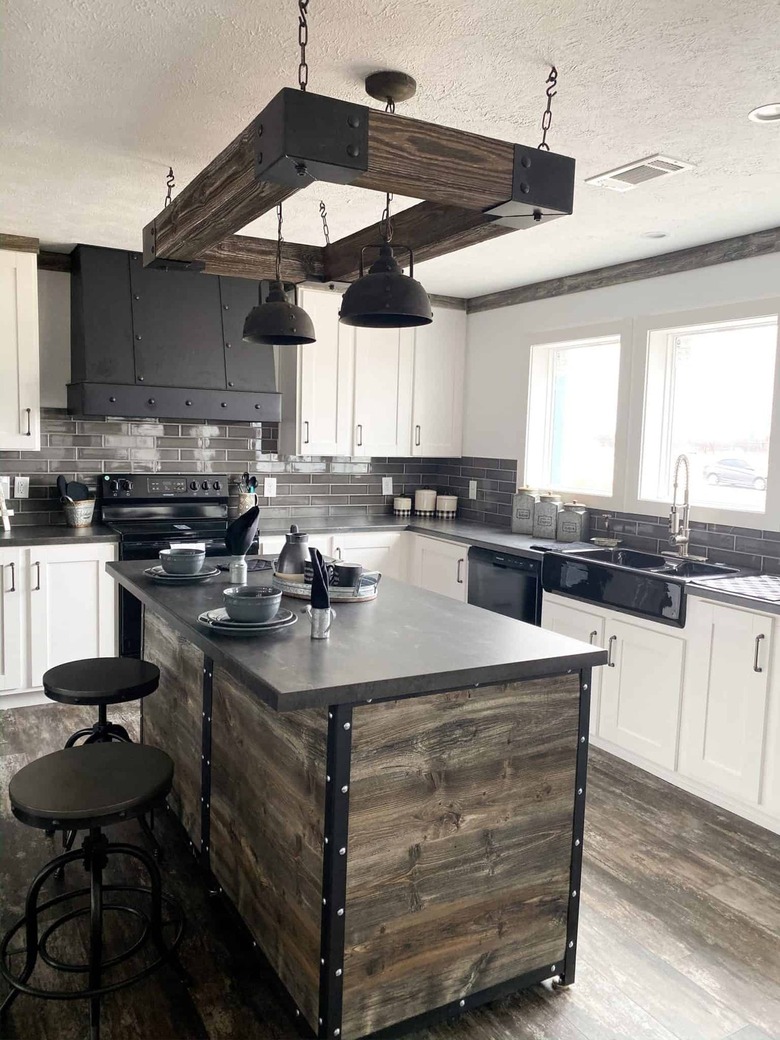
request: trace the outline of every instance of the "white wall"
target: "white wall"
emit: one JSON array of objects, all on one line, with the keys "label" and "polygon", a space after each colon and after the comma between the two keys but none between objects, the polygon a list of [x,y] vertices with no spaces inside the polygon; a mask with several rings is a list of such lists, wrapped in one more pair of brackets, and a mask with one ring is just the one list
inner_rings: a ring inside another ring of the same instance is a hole
[{"label": "white wall", "polygon": [[780,296],[780,253],[686,272],[472,314],[468,315],[463,455],[518,459],[522,467],[527,403],[529,350],[535,334],[639,318],[645,316]]},{"label": "white wall", "polygon": [[70,275],[66,273],[39,270],[38,279],[41,403],[43,407],[66,407],[67,401],[66,385],[70,380]]}]

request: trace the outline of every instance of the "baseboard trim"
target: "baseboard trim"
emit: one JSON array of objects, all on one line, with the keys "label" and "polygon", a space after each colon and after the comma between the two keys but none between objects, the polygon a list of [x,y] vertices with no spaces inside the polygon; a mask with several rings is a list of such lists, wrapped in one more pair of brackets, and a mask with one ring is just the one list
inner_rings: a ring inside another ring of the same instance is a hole
[{"label": "baseboard trim", "polygon": [[21,707],[35,706],[46,703],[50,703],[42,688],[35,688],[30,690],[5,693],[0,693],[0,711]]}]

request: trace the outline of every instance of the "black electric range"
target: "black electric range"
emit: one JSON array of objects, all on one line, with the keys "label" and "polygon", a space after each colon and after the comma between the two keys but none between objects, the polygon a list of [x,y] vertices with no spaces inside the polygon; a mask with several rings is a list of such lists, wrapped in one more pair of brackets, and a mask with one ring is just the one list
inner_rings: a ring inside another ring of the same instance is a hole
[{"label": "black electric range", "polygon": [[[204,542],[207,556],[226,555],[225,534],[228,525],[229,477],[224,474],[179,474],[173,475],[120,473],[100,475],[97,482],[99,515],[103,523],[119,535],[119,560],[148,560],[157,562],[159,551],[175,543]],[[142,605],[127,591],[120,588],[119,619],[119,641],[122,655],[137,657],[141,655],[142,627]]]}]

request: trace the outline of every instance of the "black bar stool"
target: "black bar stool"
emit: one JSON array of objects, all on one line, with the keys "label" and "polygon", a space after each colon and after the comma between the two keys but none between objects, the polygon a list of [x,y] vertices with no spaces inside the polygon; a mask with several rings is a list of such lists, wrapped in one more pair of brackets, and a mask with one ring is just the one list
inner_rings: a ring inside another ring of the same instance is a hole
[{"label": "black bar stool", "polygon": [[[160,673],[156,666],[148,662],[132,658],[92,658],[68,662],[50,669],[42,676],[45,695],[56,702],[72,705],[98,705],[98,718],[92,726],[77,731],[68,738],[64,748],[74,747],[81,739],[86,744],[115,741],[132,742],[124,726],[108,721],[106,706],[141,699],[155,691],[159,687]],[[139,822],[156,855],[161,856],[161,850],[145,817],[141,816]],[[63,849],[68,852],[75,839],[76,829],[63,832]],[[51,837],[54,831],[47,829],[47,834]]]},{"label": "black bar stool", "polygon": [[[91,746],[62,750],[45,756],[22,768],[10,781],[9,794],[14,815],[24,824],[42,829],[87,830],[82,849],[65,852],[49,862],[36,876],[27,893],[24,913],[0,940],[0,972],[13,988],[0,1007],[0,1016],[6,1013],[20,992],[45,999],[88,999],[90,1003],[90,1039],[99,1040],[101,996],[131,985],[150,975],[166,961],[174,960],[185,922],[179,904],[163,894],[159,870],[153,858],[145,850],[130,844],[108,842],[101,829],[121,821],[138,817],[163,803],[172,786],[173,762],[166,753],[156,748],[126,742],[114,743],[98,742]],[[90,914],[89,962],[75,963],[56,958],[48,947],[55,932],[70,920]],[[134,916],[141,925],[140,935],[122,953],[104,957],[103,917],[108,911]],[[42,887],[63,865],[81,860],[91,880],[88,886],[39,902]],[[149,886],[103,885],[103,872],[110,858],[123,855],[139,860],[148,874]],[[29,983],[39,957],[45,964],[62,972],[87,974],[87,987],[79,990],[47,990]],[[104,983],[103,970],[113,968],[140,952],[150,938],[156,953],[154,960],[121,980]],[[89,905],[69,910],[40,930],[39,917],[49,909],[88,895]],[[104,898],[107,893],[145,893],[149,898],[149,912]],[[15,954],[25,955],[22,971],[12,972],[10,961]],[[18,950],[9,948],[15,936],[24,931],[25,945]],[[173,911],[170,921],[163,921],[163,903]],[[173,936],[166,942],[163,929],[172,925]]]}]

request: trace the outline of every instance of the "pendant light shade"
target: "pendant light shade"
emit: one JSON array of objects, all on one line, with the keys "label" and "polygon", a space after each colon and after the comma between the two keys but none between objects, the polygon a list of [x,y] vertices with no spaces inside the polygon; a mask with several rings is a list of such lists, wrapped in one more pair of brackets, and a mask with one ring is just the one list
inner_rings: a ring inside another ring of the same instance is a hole
[{"label": "pendant light shade", "polygon": [[363,274],[363,260],[361,251],[360,278],[351,285],[344,294],[339,317],[342,323],[352,326],[372,328],[403,328],[430,324],[433,318],[430,300],[422,285],[413,278],[413,256],[410,249],[410,275],[405,275],[399,267],[389,242],[385,242],[380,246],[379,257],[371,266],[367,274]]},{"label": "pendant light shade", "polygon": [[259,344],[273,344],[286,345],[309,344],[317,341],[312,320],[304,309],[288,302],[282,281],[272,281],[265,302],[253,308],[245,320],[243,335],[244,341]]}]

